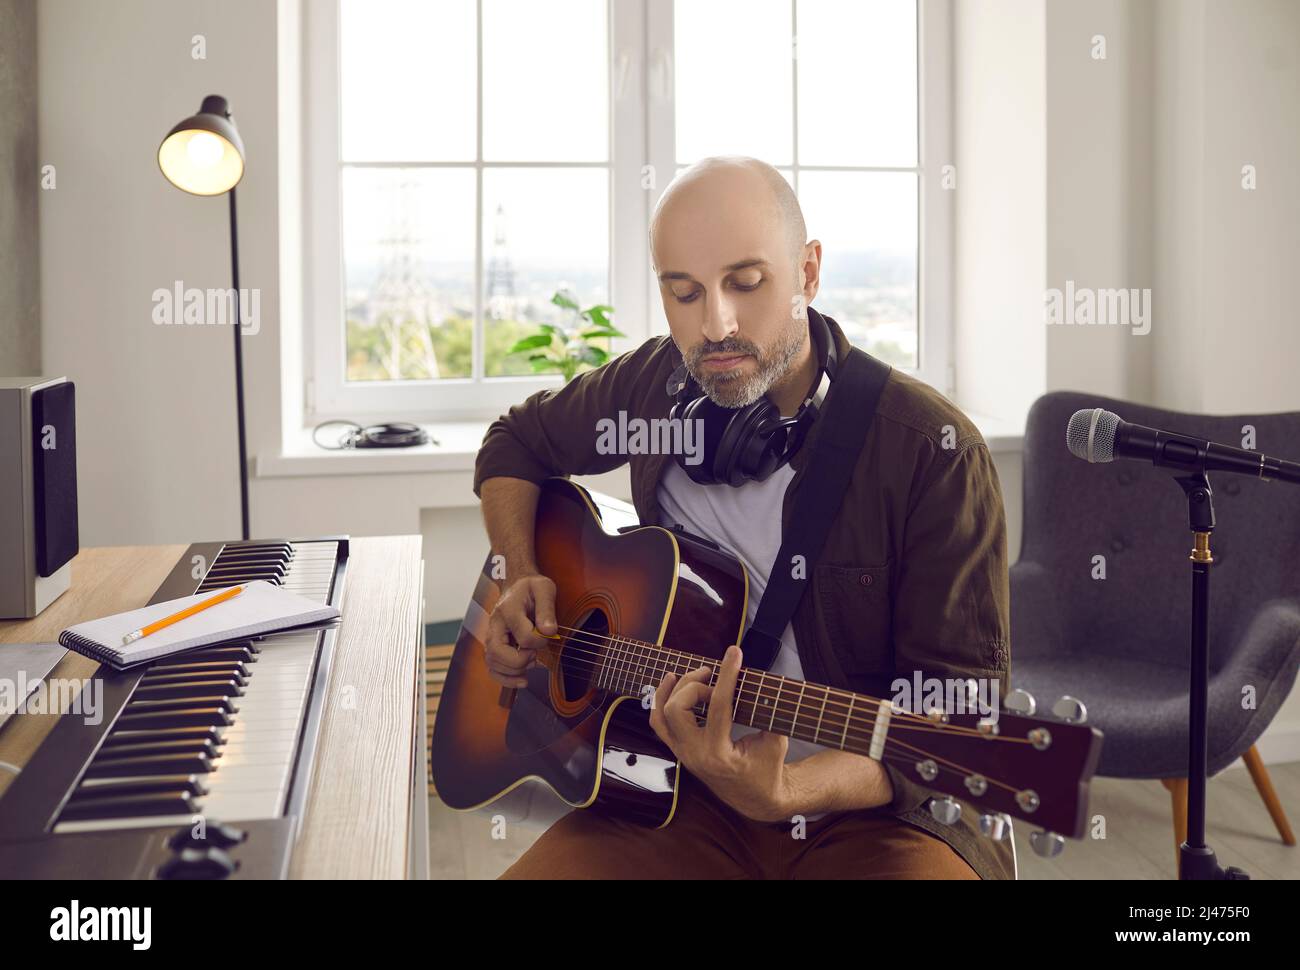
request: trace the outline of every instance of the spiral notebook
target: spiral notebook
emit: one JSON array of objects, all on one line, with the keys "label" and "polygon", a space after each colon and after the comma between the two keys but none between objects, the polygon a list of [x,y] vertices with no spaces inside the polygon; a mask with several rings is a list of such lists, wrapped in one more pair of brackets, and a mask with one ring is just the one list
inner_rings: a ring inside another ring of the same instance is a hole
[{"label": "spiral notebook", "polygon": [[339,609],[304,597],[259,580],[248,583],[242,593],[127,645],[122,644],[124,636],[220,593],[216,589],[79,624],[63,631],[59,638],[60,645],[119,669],[194,649],[229,641],[247,639],[304,627],[316,627],[339,618]]}]

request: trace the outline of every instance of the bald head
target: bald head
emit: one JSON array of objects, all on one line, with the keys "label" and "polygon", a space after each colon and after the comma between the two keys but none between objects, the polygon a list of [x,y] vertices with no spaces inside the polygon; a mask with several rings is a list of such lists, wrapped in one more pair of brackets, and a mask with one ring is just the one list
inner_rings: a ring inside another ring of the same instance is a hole
[{"label": "bald head", "polygon": [[767,230],[781,234],[793,263],[798,263],[807,239],[806,226],[798,200],[792,188],[777,169],[763,161],[745,156],[714,156],[700,160],[684,171],[671,182],[658,201],[650,222],[650,248],[656,271],[661,268],[656,242],[665,223],[690,216],[716,221],[723,219],[739,205],[749,215],[756,216]]},{"label": "bald head", "polygon": [[715,403],[727,408],[741,408],[767,394],[785,413],[805,396],[814,371],[805,308],[817,294],[822,244],[808,240],[805,223],[794,192],[776,168],[756,159],[738,156],[704,158],[673,180],[658,202],[649,227],[652,259],[670,332],[693,379]]}]

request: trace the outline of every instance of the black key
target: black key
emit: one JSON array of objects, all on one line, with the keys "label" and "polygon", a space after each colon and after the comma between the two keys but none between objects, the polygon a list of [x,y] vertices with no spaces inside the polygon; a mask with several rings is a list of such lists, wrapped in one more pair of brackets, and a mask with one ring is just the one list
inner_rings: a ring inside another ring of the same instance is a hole
[{"label": "black key", "polygon": [[123,713],[143,713],[159,711],[182,710],[197,707],[213,707],[224,711],[228,714],[234,714],[239,710],[236,700],[223,696],[204,695],[200,694],[192,697],[166,699],[132,698],[125,708]]},{"label": "black key", "polygon": [[113,796],[178,791],[184,791],[194,796],[205,796],[208,792],[207,787],[194,775],[179,774],[142,778],[86,778],[71,797],[70,802]]},{"label": "black key", "polygon": [[124,712],[117,721],[117,727],[128,730],[166,729],[174,727],[197,726],[228,726],[232,721],[229,715],[220,709],[196,707],[180,710],[137,714]]},{"label": "black key", "polygon": [[139,683],[140,687],[146,686],[151,687],[163,685],[183,683],[210,677],[214,679],[231,679],[240,687],[247,686],[247,677],[232,670],[207,672],[198,672],[173,669],[169,671],[146,675]]},{"label": "black key", "polygon": [[150,666],[150,670],[198,662],[240,662],[249,663],[256,662],[256,651],[250,649],[250,645],[225,646],[195,651],[153,662]]},{"label": "black key", "polygon": [[155,775],[206,774],[212,770],[211,761],[206,755],[199,753],[187,754],[167,754],[105,759],[94,759],[85,772],[85,778],[133,777]]},{"label": "black key", "polygon": [[294,548],[291,542],[275,542],[244,540],[239,540],[225,544],[216,561],[220,561],[225,556],[235,557],[245,555],[267,554],[271,553],[292,556]]},{"label": "black key", "polygon": [[195,679],[170,683],[137,687],[131,696],[131,700],[146,699],[183,698],[202,696],[215,696],[236,697],[244,695],[243,689],[232,679]]},{"label": "black key", "polygon": [[140,816],[193,815],[197,810],[191,796],[183,790],[145,794],[88,799],[68,804],[59,818],[63,821],[122,818]]},{"label": "black key", "polygon": [[205,674],[219,674],[224,675],[232,673],[247,677],[248,671],[244,664],[237,661],[193,661],[195,662],[180,663],[158,668],[151,668],[140,683],[148,682],[152,677],[162,677],[182,673]]},{"label": "black key", "polygon": [[94,762],[98,763],[121,758],[173,754],[202,754],[212,759],[218,758],[219,750],[218,745],[208,738],[129,743],[103,747],[95,756]]},{"label": "black key", "polygon": [[288,563],[281,561],[264,561],[226,567],[214,566],[205,576],[201,587],[228,587],[257,580],[272,581],[283,577],[287,573]]},{"label": "black key", "polygon": [[207,740],[218,746],[224,744],[225,740],[215,726],[190,726],[150,729],[145,728],[123,729],[115,725],[114,729],[105,740],[100,752],[118,746],[145,743],[150,743],[174,740]]}]

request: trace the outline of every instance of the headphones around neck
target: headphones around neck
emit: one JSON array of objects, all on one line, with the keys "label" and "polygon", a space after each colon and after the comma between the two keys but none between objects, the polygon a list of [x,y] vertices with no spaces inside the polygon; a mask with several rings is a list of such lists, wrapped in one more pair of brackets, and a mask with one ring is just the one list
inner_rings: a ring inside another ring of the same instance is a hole
[{"label": "headphones around neck", "polygon": [[807,311],[810,334],[819,355],[819,377],[814,392],[804,400],[794,416],[784,419],[766,394],[746,407],[735,409],[724,408],[707,397],[689,374],[683,362],[669,378],[666,387],[667,393],[676,399],[668,418],[699,422],[703,435],[702,461],[689,465],[686,454],[678,453],[674,456],[678,465],[698,484],[727,484],[736,488],[750,481],[761,482],[768,478],[797,452],[816,418],[835,375],[837,354],[830,328],[820,313],[808,306]]}]

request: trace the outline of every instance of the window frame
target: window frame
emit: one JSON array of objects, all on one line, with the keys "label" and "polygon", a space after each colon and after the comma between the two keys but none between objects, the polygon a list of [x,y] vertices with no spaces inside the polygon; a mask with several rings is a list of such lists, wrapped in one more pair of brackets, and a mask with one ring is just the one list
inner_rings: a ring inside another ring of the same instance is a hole
[{"label": "window frame", "polygon": [[[303,285],[304,416],[307,423],[337,418],[371,419],[381,416],[419,421],[491,419],[537,390],[560,387],[560,376],[482,378],[484,238],[481,207],[483,171],[490,168],[606,168],[609,172],[609,241],[610,303],[616,308],[615,323],[628,337],[613,341],[613,353],[621,353],[668,329],[648,249],[648,226],[653,207],[676,171],[673,95],[673,0],[607,0],[609,155],[605,162],[483,162],[482,157],[482,0],[477,0],[477,158],[472,161],[414,163],[410,167],[473,167],[476,187],[475,264],[475,337],[473,377],[415,381],[346,382],[345,373],[346,333],[341,236],[342,182],[341,178],[339,0],[314,0],[303,9],[304,130]],[[952,362],[953,193],[940,188],[940,167],[951,159],[952,133],[951,94],[952,0],[917,0],[918,207],[918,368],[904,370],[951,396],[954,384]],[[793,175],[808,170],[900,171],[892,168],[799,165],[796,143]],[[649,170],[655,172],[654,189],[642,184]],[[797,4],[791,0],[792,28],[797,30]],[[791,123],[797,125],[797,90]],[[624,159],[644,159],[643,164],[625,164]]]}]

